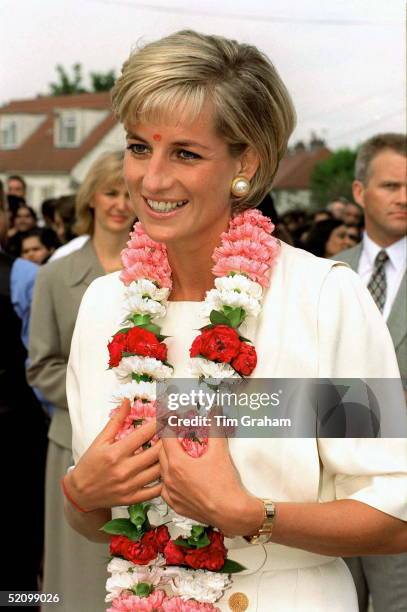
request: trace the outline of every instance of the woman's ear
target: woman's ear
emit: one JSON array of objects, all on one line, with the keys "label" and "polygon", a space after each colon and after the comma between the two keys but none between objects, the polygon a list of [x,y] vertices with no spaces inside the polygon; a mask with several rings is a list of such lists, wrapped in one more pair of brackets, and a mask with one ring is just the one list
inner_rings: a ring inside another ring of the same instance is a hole
[{"label": "woman's ear", "polygon": [[259,162],[260,162],[258,153],[251,147],[247,147],[243,153],[240,157],[241,168],[239,174],[243,175],[249,180],[251,180],[255,174],[259,166]]}]

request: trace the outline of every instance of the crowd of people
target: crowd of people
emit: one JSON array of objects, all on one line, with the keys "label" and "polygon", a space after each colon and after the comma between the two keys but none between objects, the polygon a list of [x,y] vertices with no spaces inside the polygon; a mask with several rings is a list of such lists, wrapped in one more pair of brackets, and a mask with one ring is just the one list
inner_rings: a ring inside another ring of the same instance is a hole
[{"label": "crowd of people", "polygon": [[[17,175],[10,176],[0,201],[0,271],[1,299],[5,306],[5,345],[18,347],[11,357],[7,348],[0,349],[1,391],[0,401],[1,429],[1,462],[15,466],[1,484],[7,489],[15,520],[24,535],[24,561],[21,565],[21,544],[16,547],[16,533],[5,531],[3,545],[10,557],[8,570],[0,576],[1,590],[38,590],[63,594],[62,612],[77,612],[102,609],[104,597],[106,545],[84,539],[64,520],[64,502],[59,483],[72,465],[72,432],[66,392],[66,376],[71,341],[82,296],[94,279],[121,269],[120,256],[136,218],[123,177],[123,152],[104,153],[92,166],[76,194],[45,200],[37,214],[28,203],[25,179]],[[293,209],[278,215],[269,193],[257,207],[275,224],[275,235],[280,241],[322,258],[345,261],[364,278],[376,304],[387,320],[402,376],[406,379],[406,330],[401,320],[404,305],[406,206],[405,164],[406,148],[404,136],[385,133],[372,138],[359,149],[353,187],[355,202],[340,197],[318,210]],[[407,599],[407,554],[351,557],[348,563],[356,584],[360,611],[365,612],[372,596],[375,612],[391,612],[402,609]],[[5,508],[0,516],[3,523],[8,519]]]}]

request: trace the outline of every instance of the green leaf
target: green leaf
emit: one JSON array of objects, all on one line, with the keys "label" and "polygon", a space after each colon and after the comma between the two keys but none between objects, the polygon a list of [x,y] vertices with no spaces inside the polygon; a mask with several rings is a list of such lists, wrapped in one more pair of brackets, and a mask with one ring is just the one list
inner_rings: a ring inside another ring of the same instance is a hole
[{"label": "green leaf", "polygon": [[228,325],[229,327],[230,323],[228,318],[223,312],[215,311],[217,310],[212,310],[209,317],[211,322],[215,325]]},{"label": "green leaf", "polygon": [[230,325],[235,328],[239,326],[245,317],[245,312],[243,308],[239,307],[233,308],[228,306],[224,306],[223,311],[226,316],[228,320]]},{"label": "green leaf", "polygon": [[131,317],[131,321],[137,326],[142,326],[150,323],[151,321],[151,315],[147,314],[136,314]]},{"label": "green leaf", "polygon": [[207,546],[210,544],[210,540],[206,533],[204,533],[198,540],[192,539],[190,536],[189,540],[191,544],[192,545],[196,548],[202,548]]},{"label": "green leaf", "polygon": [[189,548],[191,547],[187,539],[180,537],[173,542],[178,546]]},{"label": "green leaf", "polygon": [[117,333],[121,333],[124,334],[128,332],[131,328],[132,327],[126,327],[119,329]]},{"label": "green leaf", "polygon": [[245,342],[250,343],[248,344],[252,344],[252,340],[251,340],[240,335],[239,336],[239,340]]},{"label": "green leaf", "polygon": [[151,382],[152,380],[152,378],[146,374],[141,375],[133,372],[131,376],[132,380],[139,382],[143,381],[146,382]]},{"label": "green leaf", "polygon": [[127,537],[131,540],[136,541],[140,539],[143,534],[129,519],[121,518],[119,519],[114,519],[106,523],[101,529],[101,530],[110,535],[122,535]]},{"label": "green leaf", "polygon": [[160,332],[160,327],[150,322],[148,323],[139,325],[139,327],[140,327],[149,331],[153,333],[157,336],[159,336]]},{"label": "green leaf", "polygon": [[143,582],[140,582],[132,587],[131,589],[134,594],[140,597],[147,597],[153,592],[154,588],[155,587],[151,584]]},{"label": "green leaf", "polygon": [[202,548],[210,544],[210,540],[206,532],[206,528],[202,526],[193,526],[191,530],[191,534],[188,538],[184,538],[180,537],[176,540],[175,539],[175,544],[184,547],[196,549],[198,548]]},{"label": "green leaf", "polygon": [[204,532],[205,531],[205,527],[200,525],[193,525],[191,529],[191,537],[194,539],[199,539]]},{"label": "green leaf", "polygon": [[237,573],[247,569],[246,567],[235,561],[228,559],[226,559],[224,564],[222,568],[221,569],[216,571],[222,573],[226,573],[230,574],[233,573]]},{"label": "green leaf", "polygon": [[141,528],[147,520],[147,511],[149,506],[142,503],[134,504],[129,506],[128,510],[131,523],[139,528]]}]

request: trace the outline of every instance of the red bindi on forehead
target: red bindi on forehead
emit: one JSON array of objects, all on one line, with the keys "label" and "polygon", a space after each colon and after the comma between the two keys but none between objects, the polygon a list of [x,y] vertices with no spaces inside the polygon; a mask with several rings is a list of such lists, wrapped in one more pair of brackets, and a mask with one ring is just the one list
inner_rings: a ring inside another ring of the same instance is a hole
[{"label": "red bindi on forehead", "polygon": [[156,141],[160,141],[162,137],[160,134],[157,133],[153,135],[153,140]]}]

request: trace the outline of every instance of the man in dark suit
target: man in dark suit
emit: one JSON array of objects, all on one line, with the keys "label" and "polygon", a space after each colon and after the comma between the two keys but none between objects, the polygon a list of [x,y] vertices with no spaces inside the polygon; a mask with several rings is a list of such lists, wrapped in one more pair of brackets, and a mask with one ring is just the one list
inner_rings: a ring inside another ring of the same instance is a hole
[{"label": "man in dark suit", "polygon": [[[353,183],[353,195],[356,202],[365,210],[365,231],[362,242],[356,246],[337,255],[335,259],[348,263],[363,279],[386,320],[393,341],[404,386],[407,381],[407,292],[406,288],[407,228],[407,157],[406,140],[403,135],[388,133],[372,137],[360,147],[355,164],[355,179]],[[375,612],[400,612],[407,609],[407,554],[387,556],[373,556],[345,559],[352,573],[357,587],[360,611],[365,612],[368,608],[370,592]]]}]

